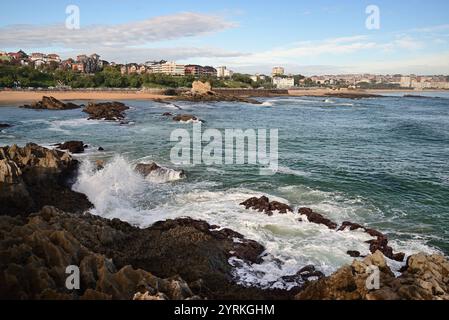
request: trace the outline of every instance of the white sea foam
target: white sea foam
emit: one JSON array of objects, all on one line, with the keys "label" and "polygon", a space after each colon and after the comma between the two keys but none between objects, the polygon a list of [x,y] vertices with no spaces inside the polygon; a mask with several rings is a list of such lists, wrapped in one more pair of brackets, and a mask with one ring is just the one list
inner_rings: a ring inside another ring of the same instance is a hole
[{"label": "white sea foam", "polygon": [[[266,254],[261,265],[247,265],[235,259],[229,261],[235,266],[234,275],[237,281],[244,285],[255,285],[266,288],[290,288],[295,284],[282,281],[281,277],[294,274],[301,268],[312,263],[321,271],[328,275],[344,264],[351,263],[353,259],[346,254],[347,250],[358,250],[362,255],[369,254],[369,248],[365,241],[371,239],[369,235],[361,231],[349,231],[337,232],[326,227],[301,220],[297,213],[279,214],[271,216],[252,210],[247,210],[238,204],[251,197],[264,195],[263,193],[243,188],[209,191],[212,186],[207,183],[199,184],[184,183],[168,186],[164,184],[159,185],[146,180],[134,171],[134,166],[122,157],[116,157],[100,171],[95,171],[87,161],[83,163],[78,181],[74,187],[77,191],[85,193],[95,206],[94,214],[110,218],[118,218],[141,227],[147,227],[157,221],[182,217],[190,217],[235,230],[249,239],[254,239],[266,247]],[[363,212],[357,211],[364,205],[362,200],[346,199],[341,195],[305,188],[299,189],[295,186],[281,188],[279,191],[291,200],[290,204],[296,213],[298,207],[307,205],[324,214],[333,211],[329,216],[337,222],[361,214],[358,219],[350,219],[363,224]],[[395,241],[390,241],[395,251],[403,251],[408,254],[423,250],[431,252],[421,241],[409,242],[407,246]],[[287,199],[267,194],[271,200],[289,203]],[[152,197],[158,197],[164,200],[154,205]],[[170,195],[158,196],[166,192]]]},{"label": "white sea foam", "polygon": [[278,166],[277,171],[277,173],[289,175],[302,176],[309,176],[310,174],[306,172],[298,170],[295,170],[285,166]]}]

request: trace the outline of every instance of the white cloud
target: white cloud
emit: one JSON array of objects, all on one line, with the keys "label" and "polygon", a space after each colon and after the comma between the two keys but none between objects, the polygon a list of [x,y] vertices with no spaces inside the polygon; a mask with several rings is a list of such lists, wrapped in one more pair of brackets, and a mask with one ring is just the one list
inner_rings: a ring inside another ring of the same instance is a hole
[{"label": "white cloud", "polygon": [[47,47],[82,48],[94,46],[103,47],[119,47],[130,46],[189,37],[198,36],[235,27],[235,23],[227,21],[219,16],[188,12],[151,18],[146,20],[115,25],[83,26],[78,30],[70,30],[65,28],[65,24],[41,26],[27,25],[13,25],[0,28],[0,43],[2,47],[40,48]]}]

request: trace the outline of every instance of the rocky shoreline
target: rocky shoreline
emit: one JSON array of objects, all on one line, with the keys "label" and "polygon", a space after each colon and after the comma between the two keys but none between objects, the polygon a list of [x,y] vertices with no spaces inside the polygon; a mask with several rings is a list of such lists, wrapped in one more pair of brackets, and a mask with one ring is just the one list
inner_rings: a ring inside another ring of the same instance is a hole
[{"label": "rocky shoreline", "polygon": [[[283,281],[296,282],[297,286],[290,290],[270,290],[239,285],[234,275],[231,259],[247,265],[256,266],[264,261],[265,251],[264,246],[232,230],[189,218],[182,218],[157,222],[144,230],[117,219],[109,220],[88,213],[92,205],[85,195],[74,192],[70,187],[76,176],[78,162],[67,152],[47,149],[35,144],[28,144],[22,148],[16,146],[0,147],[0,299],[134,299],[145,300],[240,299],[244,300],[275,299],[449,299],[449,262],[444,256],[419,254],[409,256],[398,278],[387,264],[384,256],[400,261],[404,260],[404,254],[392,252],[385,234],[351,222],[345,222],[340,226],[308,208],[299,208],[298,219],[327,226],[332,232],[355,231],[361,229],[374,238],[368,244],[371,255],[357,259],[349,266],[343,266],[328,278],[313,266],[302,266],[295,275],[283,277]],[[264,197],[247,199],[241,205],[271,216],[278,214],[294,214],[291,206]],[[66,269],[70,265],[80,266],[81,290],[68,290],[65,285]],[[381,273],[381,285],[379,290],[367,290],[365,284],[369,275],[365,270],[372,265],[378,267]],[[162,169],[156,163],[137,165],[136,170],[144,176]],[[347,248],[349,254],[357,258],[360,254]]]}]

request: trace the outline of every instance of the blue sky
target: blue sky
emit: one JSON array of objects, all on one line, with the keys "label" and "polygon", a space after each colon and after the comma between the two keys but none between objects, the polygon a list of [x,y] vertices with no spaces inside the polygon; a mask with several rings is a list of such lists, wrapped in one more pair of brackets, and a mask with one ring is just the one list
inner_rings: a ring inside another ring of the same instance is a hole
[{"label": "blue sky", "polygon": [[[98,52],[104,59],[119,62],[142,62],[155,59],[175,60],[184,63],[195,63],[215,65],[227,65],[237,71],[267,73],[273,65],[284,65],[289,72],[309,74],[364,72],[388,73],[449,74],[449,1],[443,0],[393,0],[356,1],[352,0],[328,1],[321,0],[309,1],[252,1],[211,1],[169,0],[164,2],[136,0],[126,1],[58,1],[42,0],[38,2],[23,0],[19,2],[3,2],[0,17],[0,50],[15,51],[21,48],[28,52],[33,51],[58,52],[64,57],[74,56],[79,53]],[[80,30],[69,30],[65,29],[66,5],[75,4],[80,8]],[[380,11],[380,29],[368,30],[364,24],[368,16],[365,11],[367,5],[377,5]]]}]

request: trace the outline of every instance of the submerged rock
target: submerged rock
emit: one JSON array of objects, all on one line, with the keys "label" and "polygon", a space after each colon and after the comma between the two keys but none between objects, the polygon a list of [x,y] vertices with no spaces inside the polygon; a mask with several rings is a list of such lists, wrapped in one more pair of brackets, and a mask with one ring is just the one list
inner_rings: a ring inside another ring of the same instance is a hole
[{"label": "submerged rock", "polygon": [[17,145],[0,147],[0,214],[13,215],[27,215],[32,212],[37,211],[45,205],[53,205],[64,210],[69,210],[75,212],[81,212],[86,210],[92,206],[85,195],[72,191],[70,187],[76,174],[78,166],[78,162],[71,158],[70,154],[61,151],[48,149],[29,142],[25,147],[18,147]]},{"label": "submerged rock", "polygon": [[0,129],[10,128],[12,126],[10,124],[2,123],[0,123]]},{"label": "submerged rock", "polygon": [[80,108],[80,106],[73,103],[67,102],[69,103],[65,103],[53,97],[43,96],[42,100],[40,101],[35,102],[30,105],[25,105],[20,108],[37,109],[59,110],[64,110],[75,109]]},{"label": "submerged rock", "polygon": [[126,117],[124,111],[130,109],[125,104],[118,102],[108,102],[104,103],[89,103],[82,111],[89,114],[89,120],[99,120],[118,121],[122,120]]},{"label": "submerged rock", "polygon": [[259,197],[261,198],[253,197],[239,204],[246,207],[244,208],[248,209],[252,209],[260,211],[258,212],[263,212],[269,216],[273,215],[274,210],[275,211],[282,214],[285,214],[289,212],[293,212],[292,208],[285,204],[275,201],[270,202],[266,196]]}]

